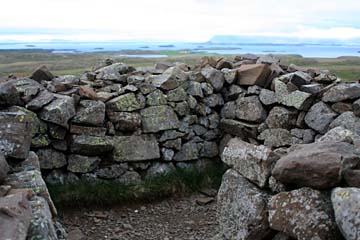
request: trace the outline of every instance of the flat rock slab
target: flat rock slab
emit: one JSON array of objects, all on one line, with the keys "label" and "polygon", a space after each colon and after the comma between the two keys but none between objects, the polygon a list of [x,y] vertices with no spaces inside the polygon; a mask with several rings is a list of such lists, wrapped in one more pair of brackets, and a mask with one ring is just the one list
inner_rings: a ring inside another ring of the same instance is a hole
[{"label": "flat rock slab", "polygon": [[334,240],[341,239],[341,235],[335,223],[331,204],[330,197],[319,191],[308,188],[302,188],[288,192],[282,192],[272,197],[269,203],[269,222],[272,229],[285,233],[296,239],[303,239]]},{"label": "flat rock slab", "polygon": [[107,136],[103,137],[94,136],[82,135],[73,135],[71,138],[71,152],[74,153],[83,155],[94,156],[100,155],[107,152],[111,151],[113,148],[113,142],[111,138]]},{"label": "flat rock slab", "polygon": [[360,84],[358,83],[354,83],[352,84],[340,84],[333,87],[329,89],[329,90],[325,92],[322,98],[322,101],[327,102],[339,102],[347,100],[352,99],[360,98]]},{"label": "flat rock slab", "polygon": [[179,128],[180,124],[176,114],[172,108],[168,106],[152,106],[154,107],[149,107],[145,109],[141,110],[140,114],[141,114],[142,127],[144,132],[147,133],[155,133],[160,131]]},{"label": "flat rock slab", "polygon": [[118,162],[135,161],[140,161],[156,159],[160,158],[160,151],[157,140],[156,140],[155,136],[151,135],[142,135],[138,136],[132,135],[134,136],[124,136],[114,137],[114,143],[113,160]]}]

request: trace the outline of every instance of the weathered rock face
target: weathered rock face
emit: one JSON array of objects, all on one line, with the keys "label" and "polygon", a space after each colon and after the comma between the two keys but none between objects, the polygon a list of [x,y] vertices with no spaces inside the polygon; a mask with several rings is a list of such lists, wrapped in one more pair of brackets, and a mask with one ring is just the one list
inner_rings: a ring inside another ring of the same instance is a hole
[{"label": "weathered rock face", "polygon": [[256,183],[259,187],[263,187],[266,185],[267,181],[270,176],[272,165],[276,159],[276,157],[273,153],[272,150],[264,146],[258,146],[251,144],[245,142],[238,138],[232,138],[226,145],[221,155],[222,161],[237,171],[252,182]]},{"label": "weathered rock face", "polygon": [[6,178],[7,174],[8,173],[10,169],[8,164],[3,154],[0,154],[0,183],[2,183],[5,178]]},{"label": "weathered rock face", "polygon": [[360,200],[360,188],[336,188],[332,191],[331,198],[335,215],[336,222],[345,239],[350,240],[355,240],[360,238],[360,204],[359,206]]},{"label": "weathered rock face", "polygon": [[242,65],[237,71],[237,83],[240,85],[244,85],[248,86],[257,85],[262,87],[266,87],[269,84],[268,77],[270,73],[270,70],[267,64],[250,64],[248,65]]},{"label": "weathered rock face", "polygon": [[142,127],[145,133],[155,133],[164,130],[174,129],[179,128],[179,121],[174,111],[168,106],[153,106],[155,107],[151,107],[141,110],[140,114],[141,114]]},{"label": "weathered rock face", "polygon": [[335,223],[330,200],[328,196],[316,190],[308,188],[302,188],[288,192],[282,192],[272,197],[269,203],[269,222],[272,229],[283,232],[296,239],[322,239],[326,240],[337,239],[341,239],[340,234]]},{"label": "weathered rock face", "polygon": [[71,152],[73,153],[90,156],[95,156],[111,151],[113,148],[113,142],[110,138],[106,137],[100,137],[84,135],[77,135],[79,136],[73,135],[71,141]]},{"label": "weathered rock face", "polygon": [[130,112],[141,109],[142,107],[141,103],[139,101],[135,95],[134,93],[129,93],[120,96],[109,101],[106,104],[107,111],[112,112],[110,111],[117,112],[122,112],[122,111],[126,112]]},{"label": "weathered rock face", "polygon": [[66,157],[64,153],[48,148],[50,149],[41,149],[37,151],[37,154],[39,158],[40,164],[41,169],[49,169],[60,168],[66,165],[67,163]]},{"label": "weathered rock face", "polygon": [[31,74],[30,78],[38,82],[41,82],[43,80],[47,81],[51,81],[54,77],[54,76],[49,70],[46,66],[41,66],[41,67],[37,69]]},{"label": "weathered rock face", "polygon": [[223,177],[223,181],[219,190],[217,199],[218,205],[218,218],[220,230],[220,233],[224,239],[237,239],[256,240],[269,239],[273,231],[269,227],[266,214],[267,202],[268,195],[264,192],[260,190],[234,170],[228,170]]},{"label": "weathered rock face", "polygon": [[155,159],[160,158],[160,151],[155,137],[151,135],[142,135],[138,136],[130,136],[114,137],[114,150],[113,157],[114,161],[120,162],[133,161],[139,161]]},{"label": "weathered rock face", "polygon": [[105,118],[105,105],[103,102],[99,101],[84,100],[79,103],[79,106],[76,114],[72,120],[73,123],[79,124],[95,126],[102,126],[104,122]]},{"label": "weathered rock face", "polygon": [[252,122],[256,122],[258,123],[263,121],[266,119],[267,113],[265,109],[264,109],[257,96],[249,96],[251,97],[239,98],[237,99],[236,104],[237,105],[236,112],[236,116],[238,119]]},{"label": "weathered rock face", "polygon": [[0,112],[0,151],[7,157],[11,157],[21,159],[25,159],[28,155],[31,143],[32,120],[30,116],[22,112]]},{"label": "weathered rock face", "polygon": [[182,83],[187,80],[188,77],[187,74],[178,67],[170,67],[160,75],[154,76],[150,80],[153,85],[162,89],[167,90],[171,90],[176,88]]},{"label": "weathered rock face", "polygon": [[68,164],[67,169],[72,172],[77,173],[85,173],[93,171],[101,160],[99,157],[91,157],[79,155],[76,155],[72,154],[74,155],[70,155],[68,159]]},{"label": "weathered rock face", "polygon": [[56,124],[66,128],[68,128],[68,121],[76,114],[75,107],[74,99],[72,97],[64,96],[58,96],[58,98],[53,101],[49,104],[44,107],[40,113],[40,117],[42,120]]},{"label": "weathered rock face", "polygon": [[139,113],[119,112],[111,112],[109,113],[108,114],[108,118],[109,116],[111,122],[113,123],[116,130],[128,132],[129,131],[134,131],[140,128],[141,126],[141,116]]},{"label": "weathered rock face", "polygon": [[20,95],[17,90],[14,86],[13,82],[9,81],[10,82],[0,83],[0,107],[7,107],[21,103],[20,102]]},{"label": "weathered rock face", "polygon": [[340,84],[336,86],[331,88],[331,89],[324,93],[322,100],[322,101],[327,102],[340,102],[346,100],[356,99],[360,97],[360,84],[356,83],[352,84]]},{"label": "weathered rock face", "polygon": [[284,183],[291,184],[302,187],[304,186],[319,189],[327,189],[336,186],[340,183],[343,169],[345,164],[351,164],[360,160],[359,156],[354,153],[354,146],[348,143],[342,142],[319,142],[321,143],[306,144],[297,146],[295,150],[284,156],[277,161],[272,173],[275,178]]},{"label": "weathered rock face", "polygon": [[319,102],[311,107],[309,111],[305,117],[305,122],[308,126],[317,131],[321,133],[325,133],[327,131],[330,124],[335,118],[337,115],[333,110],[324,103],[323,102]]}]

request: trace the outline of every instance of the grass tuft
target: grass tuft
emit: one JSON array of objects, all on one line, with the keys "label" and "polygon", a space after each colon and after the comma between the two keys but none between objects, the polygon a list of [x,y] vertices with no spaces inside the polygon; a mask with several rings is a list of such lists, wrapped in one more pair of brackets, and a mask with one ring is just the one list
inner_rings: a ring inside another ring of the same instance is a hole
[{"label": "grass tuft", "polygon": [[225,171],[225,167],[219,163],[209,167],[203,171],[194,168],[184,169],[177,169],[171,172],[154,177],[145,179],[141,184],[124,184],[108,181],[89,182],[83,181],[79,181],[75,183],[62,185],[60,184],[48,184],[50,194],[57,208],[74,207],[105,206],[122,203],[145,202],[150,202],[175,195],[179,195],[194,192],[206,187],[220,187],[222,175]]}]

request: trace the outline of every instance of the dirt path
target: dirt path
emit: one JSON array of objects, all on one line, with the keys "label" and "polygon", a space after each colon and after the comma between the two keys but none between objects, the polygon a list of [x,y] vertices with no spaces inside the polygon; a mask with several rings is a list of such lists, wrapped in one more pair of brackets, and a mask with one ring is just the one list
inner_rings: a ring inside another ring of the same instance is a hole
[{"label": "dirt path", "polygon": [[166,200],[156,203],[125,206],[117,206],[110,209],[105,209],[67,210],[62,212],[61,221],[69,234],[69,240],[78,240],[82,239],[97,240],[103,239],[122,240],[197,240],[210,239],[216,235],[218,229],[216,219],[216,204],[214,201],[210,203],[204,204],[212,199],[201,194],[197,194],[187,197]]}]

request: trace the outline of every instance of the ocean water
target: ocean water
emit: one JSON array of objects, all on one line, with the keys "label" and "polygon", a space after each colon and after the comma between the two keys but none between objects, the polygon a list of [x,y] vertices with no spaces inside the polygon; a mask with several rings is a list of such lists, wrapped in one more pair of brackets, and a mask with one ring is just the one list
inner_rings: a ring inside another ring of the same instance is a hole
[{"label": "ocean water", "polygon": [[[0,50],[17,49],[41,49],[50,50],[54,53],[66,53],[89,52],[111,51],[132,50],[146,50],[150,51],[169,50],[179,50],[220,54],[242,54],[246,53],[263,54],[296,54],[301,55],[304,57],[313,57],[334,58],[342,56],[360,56],[360,45],[336,45],[314,44],[245,44],[230,44],[196,43],[190,43],[136,42],[54,42],[50,43],[0,43]],[[147,54],[139,53],[134,53],[140,57],[149,57]],[[166,55],[155,55],[155,57],[161,57]],[[155,53],[150,53],[148,54],[152,55]]]}]

